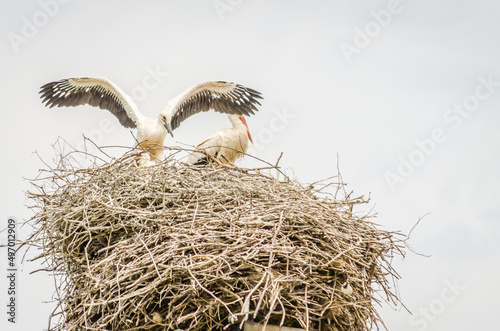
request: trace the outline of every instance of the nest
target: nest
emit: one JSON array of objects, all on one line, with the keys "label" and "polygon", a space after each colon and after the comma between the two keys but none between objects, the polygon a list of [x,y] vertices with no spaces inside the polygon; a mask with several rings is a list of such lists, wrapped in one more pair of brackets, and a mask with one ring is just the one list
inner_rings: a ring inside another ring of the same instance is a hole
[{"label": "nest", "polygon": [[156,167],[137,169],[128,156],[83,168],[75,168],[67,155],[61,155],[57,166],[42,170],[43,175],[32,181],[34,189],[28,194],[36,213],[30,222],[36,230],[27,243],[39,247],[48,269],[56,274],[58,306],[48,330],[239,330],[247,322],[301,328],[309,330],[368,330],[383,324],[375,308],[379,300],[398,301],[389,284],[397,275],[390,262],[394,254],[403,254],[398,234],[380,229],[366,217],[353,214],[353,207],[366,201],[324,194],[310,185],[306,186],[280,175],[279,170],[247,169],[221,165],[198,167],[188,166],[171,158]]}]

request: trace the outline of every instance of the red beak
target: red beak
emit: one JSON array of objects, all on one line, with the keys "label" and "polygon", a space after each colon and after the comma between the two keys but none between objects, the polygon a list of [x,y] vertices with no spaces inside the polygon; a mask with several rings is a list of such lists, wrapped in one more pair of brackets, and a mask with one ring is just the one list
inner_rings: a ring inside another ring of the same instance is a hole
[{"label": "red beak", "polygon": [[239,118],[243,123],[246,127],[247,129],[247,133],[248,137],[252,144],[253,144],[253,141],[250,133],[249,130],[247,123],[244,117],[242,116],[239,117]]}]

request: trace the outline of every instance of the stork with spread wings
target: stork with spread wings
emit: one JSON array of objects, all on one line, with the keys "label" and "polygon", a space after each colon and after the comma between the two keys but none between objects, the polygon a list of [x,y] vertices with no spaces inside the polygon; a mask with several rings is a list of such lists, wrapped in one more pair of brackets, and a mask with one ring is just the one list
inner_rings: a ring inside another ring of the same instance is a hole
[{"label": "stork with spread wings", "polygon": [[194,114],[207,111],[212,109],[221,113],[245,116],[254,114],[260,104],[258,100],[263,98],[259,92],[241,85],[230,82],[216,81],[203,82],[193,86],[168,102],[166,106],[156,119],[147,117],[141,114],[133,100],[117,86],[106,78],[69,78],[46,84],[42,86],[40,92],[42,100],[49,107],[60,106],[58,107],[68,106],[89,105],[108,110],[115,115],[124,127],[137,129],[137,147],[148,152],[143,154],[139,161],[139,166],[145,166],[151,161],[160,162],[163,158],[164,138],[179,126],[182,121]]}]

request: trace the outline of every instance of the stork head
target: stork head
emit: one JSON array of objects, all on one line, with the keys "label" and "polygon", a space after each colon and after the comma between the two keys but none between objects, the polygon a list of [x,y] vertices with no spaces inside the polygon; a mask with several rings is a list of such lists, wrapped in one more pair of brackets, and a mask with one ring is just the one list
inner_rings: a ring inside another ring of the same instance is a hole
[{"label": "stork head", "polygon": [[173,134],[171,126],[171,116],[169,112],[163,112],[159,114],[159,119],[158,119],[161,124],[162,125],[163,125],[170,135],[173,137]]},{"label": "stork head", "polygon": [[245,125],[248,137],[250,141],[253,145],[253,141],[250,133],[249,130],[247,123],[244,117],[243,116],[239,116],[239,120]]}]

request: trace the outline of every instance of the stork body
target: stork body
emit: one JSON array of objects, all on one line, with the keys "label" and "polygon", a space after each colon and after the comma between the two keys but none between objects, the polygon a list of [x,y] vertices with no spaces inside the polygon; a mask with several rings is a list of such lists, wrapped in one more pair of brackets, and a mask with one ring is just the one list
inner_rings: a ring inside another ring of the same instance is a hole
[{"label": "stork body", "polygon": [[256,105],[260,105],[257,99],[262,99],[261,94],[254,90],[235,83],[218,81],[207,81],[193,86],[168,102],[167,105],[157,118],[150,118],[143,115],[138,109],[134,101],[117,86],[105,78],[70,78],[42,85],[40,92],[42,100],[48,107],[59,106],[76,106],[86,104],[108,110],[115,115],[125,128],[137,128],[137,142],[136,147],[142,154],[138,162],[139,166],[147,165],[151,161],[157,162],[163,159],[164,138],[179,126],[182,121],[194,114],[212,109],[220,113],[243,115],[250,115],[257,111]]},{"label": "stork body", "polygon": [[155,161],[156,163],[163,159],[163,152],[164,140],[168,132],[168,130],[161,124],[161,120],[154,119],[145,117],[137,126],[137,142],[136,149],[148,152],[143,154],[142,162],[139,162],[139,166],[143,166],[147,164],[151,161]]},{"label": "stork body", "polygon": [[[245,119],[243,116],[233,115],[228,115],[230,121],[231,121],[233,128],[226,128],[218,131],[209,137],[197,146],[197,148],[203,150],[209,155],[223,163],[230,164],[234,163],[239,158],[243,156],[247,149],[249,140],[253,142]],[[192,152],[187,159],[187,163],[195,165],[200,165],[208,163],[210,159],[206,154],[198,152]]]}]

